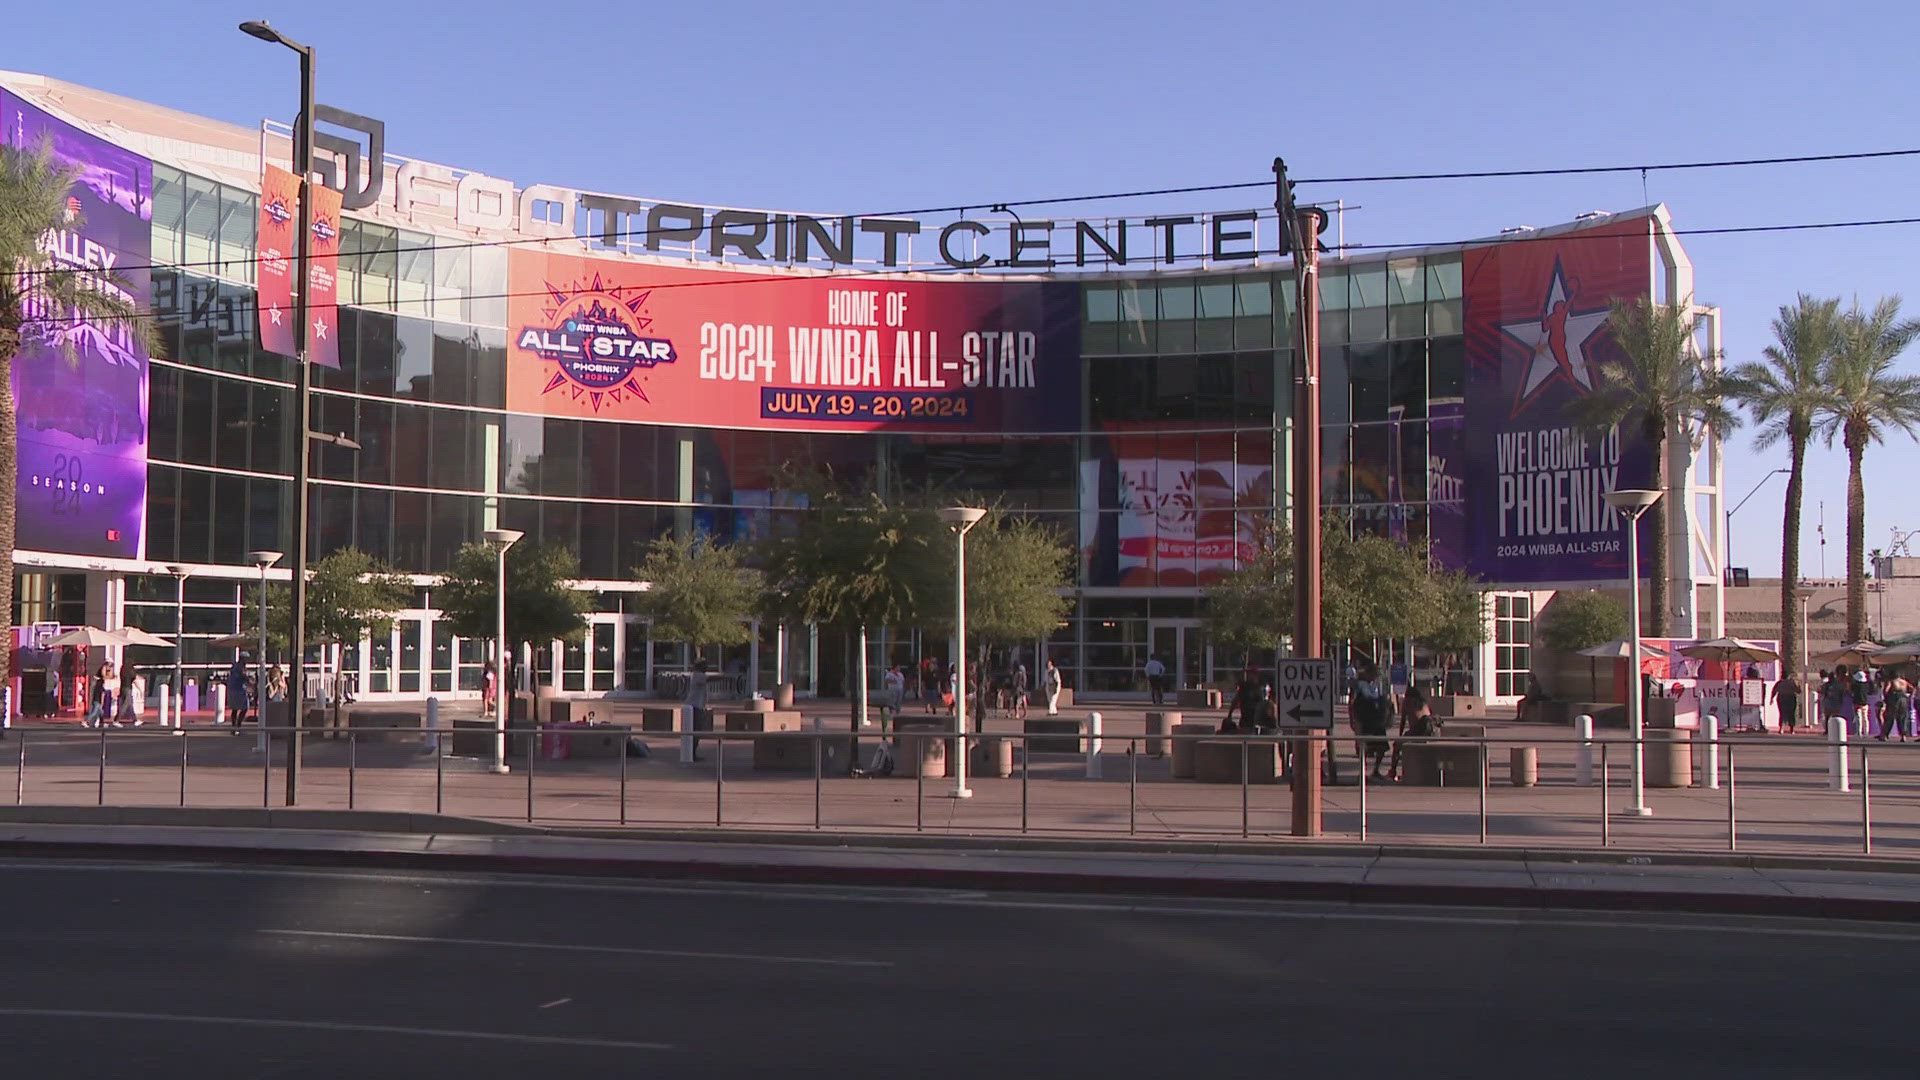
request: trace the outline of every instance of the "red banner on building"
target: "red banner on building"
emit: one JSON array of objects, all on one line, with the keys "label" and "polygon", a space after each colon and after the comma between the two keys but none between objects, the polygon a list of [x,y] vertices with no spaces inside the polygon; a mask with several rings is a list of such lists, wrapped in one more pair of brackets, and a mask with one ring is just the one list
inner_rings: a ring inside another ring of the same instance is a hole
[{"label": "red banner on building", "polygon": [[298,178],[288,171],[269,165],[263,175],[258,226],[258,328],[261,347],[266,351],[292,357],[296,352],[293,330],[292,291],[297,222]]},{"label": "red banner on building", "polygon": [[342,222],[342,193],[331,188],[309,184],[312,195],[311,229],[307,281],[307,347],[309,362],[339,369],[337,273],[340,229]]},{"label": "red banner on building", "polygon": [[1078,285],[1038,281],[944,281],[856,274],[843,277],[736,272],[517,250],[509,254],[509,345],[506,394],[508,408],[526,413],[721,427],[825,431],[911,430],[948,432],[1027,433],[1073,430],[1078,425],[1080,392]]}]

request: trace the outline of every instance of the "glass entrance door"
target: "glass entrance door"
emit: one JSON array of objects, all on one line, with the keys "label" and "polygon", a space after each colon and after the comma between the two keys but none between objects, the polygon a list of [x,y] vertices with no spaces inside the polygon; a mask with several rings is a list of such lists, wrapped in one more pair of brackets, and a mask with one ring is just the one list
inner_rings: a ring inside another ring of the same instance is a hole
[{"label": "glass entrance door", "polygon": [[[1166,666],[1169,690],[1176,690],[1194,683],[1205,683],[1212,668],[1204,629],[1197,620],[1155,620],[1149,626],[1149,652],[1151,657],[1156,657]],[[1140,685],[1145,688],[1144,675]]]}]

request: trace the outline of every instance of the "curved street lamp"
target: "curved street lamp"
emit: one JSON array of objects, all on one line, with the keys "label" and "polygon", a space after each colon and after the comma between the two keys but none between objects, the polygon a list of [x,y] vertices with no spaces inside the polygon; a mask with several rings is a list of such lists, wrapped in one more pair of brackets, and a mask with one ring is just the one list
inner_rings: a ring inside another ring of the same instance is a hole
[{"label": "curved street lamp", "polygon": [[955,725],[956,729],[954,775],[955,785],[950,794],[955,799],[970,798],[973,793],[967,786],[967,739],[966,615],[965,540],[967,532],[986,516],[986,510],[977,507],[955,506],[937,510],[938,519],[954,531],[957,545],[956,574],[955,671]]},{"label": "curved street lamp", "polygon": [[1651,816],[1652,812],[1645,799],[1644,754],[1644,702],[1642,664],[1640,581],[1638,558],[1638,523],[1642,515],[1663,496],[1662,490],[1625,489],[1609,492],[1604,496],[1608,504],[1628,517],[1628,583],[1630,603],[1631,667],[1628,686],[1630,727],[1632,740],[1631,803],[1623,813],[1632,816]]}]

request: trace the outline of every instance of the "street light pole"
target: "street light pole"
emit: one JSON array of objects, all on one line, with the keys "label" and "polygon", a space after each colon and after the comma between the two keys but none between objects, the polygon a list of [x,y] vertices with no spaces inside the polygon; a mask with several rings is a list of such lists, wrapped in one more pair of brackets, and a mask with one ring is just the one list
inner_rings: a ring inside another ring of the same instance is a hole
[{"label": "street light pole", "polygon": [[955,723],[956,729],[954,774],[955,784],[950,794],[955,799],[970,798],[973,793],[967,786],[967,734],[966,611],[965,542],[967,532],[985,516],[985,510],[977,507],[955,506],[938,510],[939,519],[955,532],[957,547],[956,557],[955,688]]},{"label": "street light pole", "polygon": [[1764,476],[1732,509],[1725,512],[1723,526],[1723,556],[1722,577],[1724,584],[1731,586],[1731,523],[1733,518],[1774,475],[1789,474],[1791,470],[1783,467],[1773,470]]},{"label": "street light pole", "polygon": [[176,613],[175,660],[173,686],[174,725],[176,729],[184,726],[184,709],[185,701],[183,675],[184,627],[184,582],[189,572],[181,565],[172,565],[167,568],[176,581]]},{"label": "street light pole", "polygon": [[1645,802],[1644,750],[1644,703],[1642,663],[1640,581],[1638,557],[1638,523],[1644,513],[1661,498],[1662,492],[1658,490],[1625,489],[1607,493],[1605,497],[1610,506],[1628,516],[1628,581],[1630,602],[1631,664],[1628,685],[1630,727],[1632,740],[1631,801],[1625,812],[1628,816],[1650,817],[1652,812]]},{"label": "street light pole", "polygon": [[506,604],[506,551],[525,535],[519,530],[491,529],[484,532],[485,539],[495,547],[497,559],[495,664],[496,676],[494,761],[491,768],[495,774],[504,774],[510,771],[506,761],[506,731],[505,724],[511,692],[507,689],[505,676],[507,647]]},{"label": "street light pole", "polygon": [[293,539],[290,670],[288,691],[291,732],[285,770],[285,805],[296,806],[302,745],[300,727],[304,717],[304,661],[307,597],[308,535],[311,409],[308,346],[309,263],[311,234],[311,185],[314,120],[315,50],[278,32],[265,21],[241,22],[239,29],[250,36],[287,47],[299,55],[300,109],[293,133],[293,163],[298,182],[293,309],[296,360],[295,389],[297,419],[292,523]]},{"label": "street light pole", "polygon": [[266,704],[268,683],[267,666],[267,570],[284,555],[280,551],[260,550],[249,553],[249,558],[260,570],[259,602],[259,647],[256,666],[255,706],[257,715],[257,731],[256,752],[267,753],[270,745]]}]

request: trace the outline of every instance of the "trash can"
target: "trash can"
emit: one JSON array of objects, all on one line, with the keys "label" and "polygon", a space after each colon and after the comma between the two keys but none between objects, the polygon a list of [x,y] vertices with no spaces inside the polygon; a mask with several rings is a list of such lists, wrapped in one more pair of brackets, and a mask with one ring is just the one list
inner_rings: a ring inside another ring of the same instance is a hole
[{"label": "trash can", "polygon": [[1645,730],[1645,784],[1650,787],[1671,788],[1688,787],[1692,786],[1692,757],[1691,732],[1683,730]]},{"label": "trash can", "polygon": [[996,735],[982,735],[974,740],[974,757],[973,766],[975,774],[980,777],[1007,778],[1013,774],[1013,749],[1012,740]]},{"label": "trash can", "polygon": [[1523,746],[1510,748],[1510,773],[1512,785],[1518,787],[1531,787],[1537,785],[1537,747]]}]

